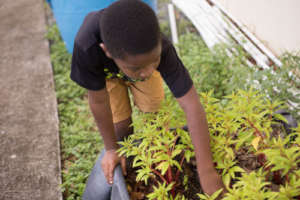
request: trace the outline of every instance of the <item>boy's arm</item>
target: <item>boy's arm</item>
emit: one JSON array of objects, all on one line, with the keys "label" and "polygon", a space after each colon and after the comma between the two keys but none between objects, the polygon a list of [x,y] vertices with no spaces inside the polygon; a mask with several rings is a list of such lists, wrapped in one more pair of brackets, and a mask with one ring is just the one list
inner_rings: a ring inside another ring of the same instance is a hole
[{"label": "boy's arm", "polygon": [[99,130],[102,136],[104,141],[105,150],[118,149],[117,140],[114,132],[114,128],[112,118],[112,114],[109,100],[109,96],[105,88],[98,91],[96,91],[88,90],[88,95],[89,105],[94,117]]},{"label": "boy's arm", "polygon": [[196,159],[197,165],[197,169],[200,180],[201,185],[205,193],[210,194],[210,195],[219,189],[224,187],[221,178],[217,173],[213,165],[212,154],[210,148],[210,142],[208,129],[208,125],[206,119],[205,112],[199,100],[199,98],[195,89],[193,85],[192,87],[183,97],[177,98],[177,100],[184,111],[186,115],[189,130],[195,150]]},{"label": "boy's arm", "polygon": [[113,173],[114,169],[119,162],[121,162],[123,173],[126,173],[125,164],[125,160],[122,156],[121,159],[115,151],[119,148],[115,134],[113,122],[112,118],[112,114],[110,105],[109,96],[105,88],[104,89],[97,91],[88,90],[89,104],[91,110],[95,119],[96,123],[101,134],[103,139],[106,152],[102,160],[102,167],[103,171],[108,183],[112,184],[113,180]]}]

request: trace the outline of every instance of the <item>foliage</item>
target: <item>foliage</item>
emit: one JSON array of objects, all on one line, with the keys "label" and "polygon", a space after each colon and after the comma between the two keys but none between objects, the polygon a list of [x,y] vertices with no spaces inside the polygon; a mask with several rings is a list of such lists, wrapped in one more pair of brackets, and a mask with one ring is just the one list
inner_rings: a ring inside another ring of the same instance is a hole
[{"label": "foliage", "polygon": [[[214,51],[212,51],[206,47],[205,43],[201,40],[199,36],[195,34],[185,34],[180,37],[180,41],[178,45],[179,53],[183,62],[189,71],[192,76],[193,80],[196,84],[196,89],[200,92],[207,92],[214,89],[214,97],[221,98],[230,93],[239,86],[245,86],[247,81],[248,75],[251,69],[247,68],[244,62],[244,57],[242,53],[238,56],[232,58],[227,55],[225,45],[219,45],[215,47]],[[246,87],[240,88],[245,89]]]},{"label": "foliage", "polygon": [[288,68],[289,71],[293,74],[295,79],[292,80],[294,85],[299,89],[300,87],[299,83],[300,75],[300,51],[296,52],[288,52],[284,53],[281,57],[281,61],[282,61],[284,66]]},{"label": "foliage", "polygon": [[[298,197],[300,194],[300,183],[299,179],[300,161],[300,145],[299,147],[300,125],[296,131],[292,134],[286,135],[277,120],[285,120],[282,116],[275,113],[275,110],[281,108],[282,102],[277,101],[271,102],[266,96],[261,94],[257,91],[251,89],[247,91],[240,90],[225,97],[227,101],[221,101],[212,97],[212,93],[202,93],[203,103],[206,109],[211,137],[211,147],[213,154],[213,159],[216,164],[216,167],[222,175],[223,181],[228,191],[224,198],[225,200],[244,199],[289,199]],[[256,165],[251,167],[243,165],[241,159],[239,158],[241,154],[249,158],[254,157],[252,161]],[[274,184],[279,187],[279,191],[273,188]]]},{"label": "foliage", "polygon": [[[170,130],[171,127],[177,127],[185,124],[182,120],[182,113],[175,113],[178,115],[174,115],[174,108],[170,109],[172,103],[170,102],[169,106],[164,106],[165,109],[161,109],[158,113],[154,114],[149,113],[143,115],[134,121],[133,125],[137,131],[122,142],[120,142],[121,147],[119,150],[120,154],[128,157],[133,156],[134,158],[132,167],[138,167],[136,181],[144,181],[146,185],[151,178],[159,187],[154,188],[154,192],[148,195],[149,199],[159,198],[160,199],[168,199],[173,198],[178,199],[179,197],[175,192],[178,185],[179,177],[182,170],[182,163],[185,161],[189,162],[190,158],[194,156],[193,147],[188,133],[180,128],[174,130]],[[166,192],[170,190],[171,196]]]},{"label": "foliage", "polygon": [[219,198],[220,194],[222,193],[223,189],[221,189],[217,191],[212,195],[210,196],[206,194],[198,194],[198,195],[200,199],[213,200],[217,200],[215,199]]},{"label": "foliage", "polygon": [[[248,84],[255,85],[263,92],[267,94],[270,99],[279,99],[285,102],[290,107],[289,111],[292,112],[295,117],[299,119],[296,113],[300,111],[300,93],[297,94],[297,92],[300,88],[300,79],[293,75],[292,72],[293,71],[292,66],[288,66],[285,62],[282,67],[276,68],[275,72],[272,68],[266,69],[262,71],[259,70],[252,72],[250,80]],[[298,65],[300,67],[300,61]]]},{"label": "foliage", "polygon": [[69,77],[70,72],[71,56],[67,51],[63,42],[60,37],[56,24],[48,29],[47,37],[50,41],[51,45],[51,60],[54,72],[54,76],[57,96],[60,125],[61,146],[62,158],[62,172],[63,180],[62,189],[64,192],[64,199],[71,200],[80,199],[84,189],[86,180],[92,168],[97,155],[100,150],[103,146],[99,136],[98,132],[95,128],[87,103],[85,95],[85,90],[75,84]]},{"label": "foliage", "polygon": [[[213,51],[209,50],[200,37],[195,34],[185,34],[180,37],[180,41],[178,45],[179,53],[183,62],[188,69],[194,81],[196,87],[199,92],[207,92],[211,90],[214,91],[213,96],[217,98],[222,98],[237,89],[247,90],[251,87],[258,89],[270,99],[277,99],[283,101],[288,105],[287,109],[297,118],[300,119],[297,114],[300,110],[300,96],[299,92],[300,86],[300,53],[285,53],[281,59],[284,66],[261,70],[258,66],[248,67],[247,60],[248,55],[239,47],[233,44],[231,46],[222,44],[216,45]],[[233,48],[235,50],[231,57],[227,54],[230,49],[233,53]],[[292,102],[299,104],[297,105],[290,102]]]},{"label": "foliage", "polygon": [[[225,185],[228,192],[223,199],[229,200],[240,199],[269,199],[291,199],[300,196],[300,148],[299,144],[300,126],[291,134],[287,136],[278,120],[286,121],[281,115],[276,114],[276,110],[282,108],[283,101],[271,101],[264,95],[251,88],[247,91],[239,90],[228,95],[222,101],[213,97],[211,92],[201,94],[201,99],[206,110],[211,142],[211,149],[213,153],[213,160],[217,169],[222,176]],[[120,153],[127,157],[134,156],[133,167],[137,168],[137,181],[143,181],[147,184],[149,180],[156,183],[154,191],[148,195],[148,199],[183,199],[184,195],[175,193],[179,179],[173,175],[182,172],[181,166],[183,161],[189,161],[193,154],[190,137],[188,133],[178,128],[173,132],[169,130],[172,124],[176,127],[182,127],[182,113],[171,104],[166,103],[157,115],[148,114],[140,116],[133,124],[137,132],[121,143]],[[199,193],[199,199],[217,199],[221,190],[211,196]],[[252,166],[246,166],[240,156],[252,158]]]}]

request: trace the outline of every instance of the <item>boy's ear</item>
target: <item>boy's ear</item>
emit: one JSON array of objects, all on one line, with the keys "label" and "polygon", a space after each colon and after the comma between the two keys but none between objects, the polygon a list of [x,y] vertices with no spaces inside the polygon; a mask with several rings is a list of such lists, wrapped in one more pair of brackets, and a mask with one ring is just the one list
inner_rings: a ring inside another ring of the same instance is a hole
[{"label": "boy's ear", "polygon": [[112,59],[112,57],[108,50],[107,49],[104,43],[100,43],[99,45],[102,49],[106,55],[108,57]]}]

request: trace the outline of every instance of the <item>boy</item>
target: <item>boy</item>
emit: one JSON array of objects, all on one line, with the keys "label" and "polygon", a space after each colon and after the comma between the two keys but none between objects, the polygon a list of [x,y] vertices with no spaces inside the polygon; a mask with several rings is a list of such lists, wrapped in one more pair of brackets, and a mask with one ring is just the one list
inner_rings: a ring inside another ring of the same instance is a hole
[{"label": "boy", "polygon": [[89,104],[97,125],[102,135],[106,152],[101,161],[101,167],[96,163],[93,171],[101,169],[98,174],[92,172],[86,188],[85,194],[89,193],[89,199],[97,198],[97,187],[95,186],[97,178],[91,178],[102,173],[109,184],[113,184],[113,172],[116,165],[120,162],[125,175],[125,158],[120,158],[116,152],[118,148],[117,142],[132,133],[133,129],[129,126],[131,122],[131,109],[128,94],[128,87],[133,95],[135,105],[144,112],[153,112],[157,111],[164,96],[162,85],[162,80],[164,80],[186,114],[187,122],[195,151],[198,175],[204,192],[210,194],[223,187],[221,179],[214,168],[209,143],[209,134],[205,114],[189,74],[178,57],[172,44],[160,33],[158,21],[154,12],[148,5],[139,0],[121,0],[100,11],[90,13],[85,19],[75,39],[72,61],[71,79],[88,90]]}]

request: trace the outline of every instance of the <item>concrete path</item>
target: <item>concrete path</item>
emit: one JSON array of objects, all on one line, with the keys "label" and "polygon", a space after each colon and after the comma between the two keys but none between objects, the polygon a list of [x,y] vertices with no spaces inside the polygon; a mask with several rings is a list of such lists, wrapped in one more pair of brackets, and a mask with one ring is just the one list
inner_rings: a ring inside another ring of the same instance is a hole
[{"label": "concrete path", "polygon": [[44,37],[46,30],[46,21],[43,0],[1,0],[0,3],[0,200],[58,200],[62,199],[59,185],[61,183],[60,172],[60,156],[59,143],[57,110],[52,71],[50,63],[48,42]]}]

